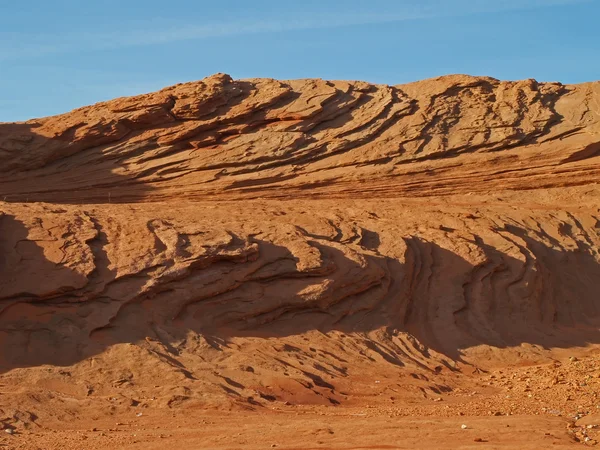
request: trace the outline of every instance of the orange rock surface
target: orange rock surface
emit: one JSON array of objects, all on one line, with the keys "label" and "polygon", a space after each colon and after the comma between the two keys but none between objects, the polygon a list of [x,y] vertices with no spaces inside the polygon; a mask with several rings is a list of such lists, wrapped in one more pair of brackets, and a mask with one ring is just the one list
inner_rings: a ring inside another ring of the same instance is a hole
[{"label": "orange rock surface", "polygon": [[201,81],[173,86],[154,93],[101,103],[56,116],[0,126],[0,421],[15,433],[0,437],[9,448],[341,448],[435,448],[444,447],[537,448],[595,444],[600,380],[598,349],[600,336],[600,83],[565,85],[528,80],[516,82],[456,75],[396,86],[341,81],[249,79],[240,81],[219,73]]}]

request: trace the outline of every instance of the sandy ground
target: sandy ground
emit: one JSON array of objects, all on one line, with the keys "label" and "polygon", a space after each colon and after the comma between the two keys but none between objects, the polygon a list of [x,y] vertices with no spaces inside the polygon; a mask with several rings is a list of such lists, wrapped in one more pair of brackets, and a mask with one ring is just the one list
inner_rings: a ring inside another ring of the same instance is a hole
[{"label": "sandy ground", "polygon": [[[24,449],[160,449],[192,448],[213,449],[256,449],[271,448],[294,449],[359,449],[466,448],[511,449],[569,448],[596,445],[600,436],[600,369],[598,357],[584,356],[537,366],[513,367],[486,372],[474,371],[463,388],[456,388],[434,397],[403,401],[401,393],[388,397],[395,380],[373,380],[373,389],[381,392],[368,397],[367,404],[357,406],[352,403],[364,403],[360,398],[353,399],[345,406],[308,406],[272,401],[267,405],[244,411],[237,405],[227,412],[197,408],[161,408],[150,405],[122,408],[107,414],[98,401],[95,409],[84,409],[70,420],[26,421],[13,420],[6,428],[14,433],[0,435],[0,444],[7,448]],[[73,400],[72,410],[77,412],[77,402]]]},{"label": "sandy ground", "polygon": [[63,426],[53,431],[37,430],[2,438],[1,445],[16,449],[265,449],[269,448],[292,449],[412,449],[416,448],[505,449],[573,448],[576,443],[572,434],[566,429],[565,420],[554,417],[513,416],[509,417],[475,417],[469,416],[439,419],[394,417],[358,412],[339,413],[325,410],[312,412],[218,414],[207,412],[197,412],[126,420],[122,422],[78,423],[67,429]]}]

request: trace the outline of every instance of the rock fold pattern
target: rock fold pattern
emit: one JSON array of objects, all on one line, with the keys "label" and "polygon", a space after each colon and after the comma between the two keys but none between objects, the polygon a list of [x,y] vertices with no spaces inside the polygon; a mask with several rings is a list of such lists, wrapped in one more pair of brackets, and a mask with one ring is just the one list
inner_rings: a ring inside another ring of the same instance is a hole
[{"label": "rock fold pattern", "polygon": [[519,361],[543,362],[559,350],[600,344],[600,82],[571,86],[533,81],[503,82],[490,78],[451,76],[398,86],[323,80],[278,81],[269,79],[234,80],[220,73],[201,81],[177,85],[152,94],[119,99],[28,122],[0,124],[0,367],[4,382],[19,385],[20,376],[45,387],[65,381],[54,366],[70,366],[80,389],[99,392],[115,380],[133,389],[159,383],[164,407],[190,402],[222,404],[224,397],[241,404],[268,403],[274,399],[339,405],[361,391],[369,374],[414,375],[410,389],[436,389],[424,374],[448,373],[447,384],[467,366],[488,367]]}]

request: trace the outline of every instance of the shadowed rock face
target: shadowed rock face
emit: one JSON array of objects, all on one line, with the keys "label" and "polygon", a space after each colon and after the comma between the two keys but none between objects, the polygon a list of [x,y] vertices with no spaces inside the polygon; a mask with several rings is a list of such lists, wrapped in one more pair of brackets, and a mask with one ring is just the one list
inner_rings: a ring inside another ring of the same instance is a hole
[{"label": "shadowed rock face", "polygon": [[79,386],[99,392],[120,376],[132,396],[145,386],[160,384],[164,406],[192,399],[201,403],[243,399],[254,386],[268,384],[271,393],[252,401],[260,403],[273,398],[332,404],[347,400],[370,374],[459,373],[464,363],[482,367],[547,359],[559,350],[600,344],[600,187],[600,83],[571,86],[533,81],[503,82],[489,78],[453,76],[397,86],[315,80],[280,81],[259,79],[235,81],[226,75],[216,75],[201,81],[173,86],[156,93],[110,101],[49,118],[0,125],[0,239],[0,364],[6,384],[58,383],[63,375],[42,365],[70,366]]}]

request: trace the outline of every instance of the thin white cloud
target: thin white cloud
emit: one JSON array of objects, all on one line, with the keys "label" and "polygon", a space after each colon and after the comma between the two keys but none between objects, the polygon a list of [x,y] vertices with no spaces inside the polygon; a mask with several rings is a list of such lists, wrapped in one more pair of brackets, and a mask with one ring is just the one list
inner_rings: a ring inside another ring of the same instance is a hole
[{"label": "thin white cloud", "polygon": [[367,14],[315,14],[310,17],[273,20],[210,23],[197,25],[191,24],[164,29],[139,29],[105,32],[95,32],[57,35],[35,35],[16,33],[0,33],[0,60],[18,60],[29,59],[47,55],[154,45],[222,37],[228,37],[267,33],[273,33],[336,28],[354,26],[380,24],[441,17],[454,17],[466,15],[530,9],[569,4],[586,3],[592,0],[460,0],[450,1],[434,0],[428,2],[424,1],[417,7],[397,9],[385,13]]}]

